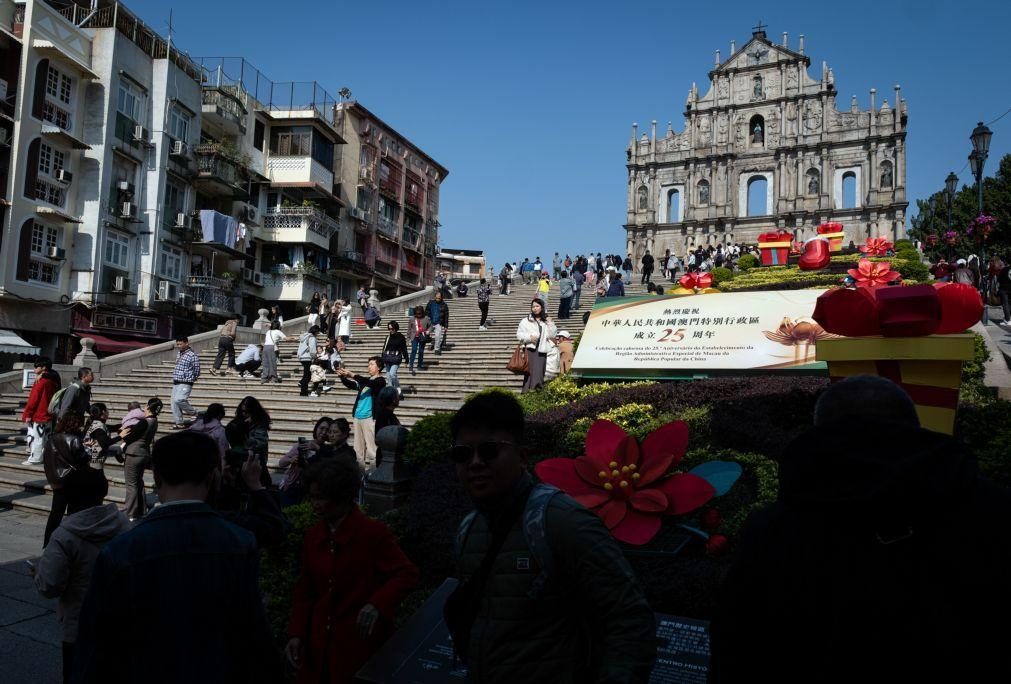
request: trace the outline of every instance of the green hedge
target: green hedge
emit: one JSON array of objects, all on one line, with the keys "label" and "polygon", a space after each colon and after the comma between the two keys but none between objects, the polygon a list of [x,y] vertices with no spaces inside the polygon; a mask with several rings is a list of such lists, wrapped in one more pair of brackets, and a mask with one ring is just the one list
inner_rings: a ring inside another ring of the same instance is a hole
[{"label": "green hedge", "polygon": [[292,592],[299,573],[303,542],[306,531],[318,520],[310,502],[283,509],[291,524],[291,528],[285,540],[279,547],[265,549],[261,555],[259,582],[267,616],[276,643],[280,649],[288,642],[287,630],[290,617]]},{"label": "green hedge", "polygon": [[454,414],[447,412],[434,414],[421,418],[410,430],[404,454],[404,460],[413,469],[419,469],[437,461],[443,461],[451,445],[450,423]]},{"label": "green hedge", "polygon": [[714,286],[719,287],[720,284],[733,279],[735,276],[734,272],[725,267],[717,267],[712,270],[711,273],[713,280]]},{"label": "green hedge", "polygon": [[737,263],[738,268],[742,271],[746,271],[758,267],[760,263],[759,259],[752,254],[743,254],[738,258]]}]

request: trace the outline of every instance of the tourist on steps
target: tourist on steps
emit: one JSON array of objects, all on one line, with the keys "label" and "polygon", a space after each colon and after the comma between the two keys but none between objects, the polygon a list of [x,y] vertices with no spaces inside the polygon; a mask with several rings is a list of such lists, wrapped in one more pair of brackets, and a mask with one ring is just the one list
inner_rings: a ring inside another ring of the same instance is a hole
[{"label": "tourist on steps", "polygon": [[431,320],[425,313],[425,308],[417,305],[414,310],[414,317],[410,322],[407,336],[411,343],[411,350],[409,362],[409,369],[412,375],[415,375],[416,359],[418,370],[424,370],[423,359],[425,348],[429,341],[432,327]]},{"label": "tourist on steps", "polygon": [[398,375],[398,371],[401,364],[409,361],[406,338],[399,330],[399,324],[395,321],[389,321],[388,326],[388,334],[380,356],[386,371],[388,385],[395,390],[398,396],[402,396]]},{"label": "tourist on steps", "polygon": [[525,393],[536,389],[543,385],[546,365],[546,355],[550,348],[551,341],[555,336],[557,331],[555,323],[548,317],[544,303],[539,299],[535,299],[531,302],[529,315],[521,320],[518,326],[516,336],[520,344],[524,345],[527,352],[528,370],[521,390]]},{"label": "tourist on steps", "polygon": [[261,384],[265,384],[272,381],[279,384],[281,381],[278,375],[278,359],[279,355],[278,346],[280,342],[287,338],[280,329],[280,323],[276,320],[271,322],[271,328],[266,332],[262,352],[263,370],[261,374]]},{"label": "tourist on steps", "polygon": [[158,429],[158,417],[163,407],[162,401],[155,396],[146,401],[145,418],[130,426],[120,432],[124,443],[124,473],[126,494],[125,501],[125,512],[131,521],[138,520],[144,516],[147,509],[145,487],[143,477],[144,471],[149,465],[151,458],[151,448]]},{"label": "tourist on steps", "polygon": [[433,299],[429,301],[426,310],[427,317],[430,319],[432,327],[432,338],[433,348],[436,355],[441,355],[441,349],[448,331],[449,315],[448,305],[443,299],[442,292],[437,291]]},{"label": "tourist on steps", "polygon": [[222,327],[218,341],[216,358],[210,371],[211,375],[218,375],[220,369],[226,353],[228,357],[227,370],[234,370],[236,365],[234,342],[237,334],[238,318],[234,313]]},{"label": "tourist on steps", "polygon": [[374,466],[376,450],[375,433],[375,423],[373,415],[373,403],[380,390],[386,386],[386,382],[382,375],[382,359],[378,356],[373,356],[368,358],[368,376],[357,375],[344,368],[337,371],[338,376],[346,387],[357,391],[352,411],[354,422],[354,449],[360,464],[367,469]]},{"label": "tourist on steps", "polygon": [[324,416],[317,420],[313,428],[311,440],[299,436],[297,443],[290,448],[279,460],[279,468],[286,468],[280,487],[282,509],[302,503],[305,493],[302,477],[307,466],[315,460],[317,454],[325,443],[328,431],[332,422],[332,418]]},{"label": "tourist on steps", "polygon": [[272,481],[268,468],[270,415],[259,401],[254,396],[246,396],[237,405],[235,416],[226,427],[226,434],[229,444],[229,451],[237,451],[244,456],[250,452],[255,455],[261,467],[260,480],[264,487],[271,487]]},{"label": "tourist on steps", "polygon": [[481,278],[479,286],[477,290],[477,298],[479,310],[481,311],[481,316],[478,330],[485,331],[488,329],[486,324],[488,316],[489,306],[492,289],[485,278]]},{"label": "tourist on steps", "polygon": [[75,412],[69,412],[57,421],[53,434],[46,444],[43,463],[47,481],[52,490],[52,505],[44,533],[43,547],[47,546],[54,531],[60,524],[78,485],[80,472],[90,467],[90,457],[83,445],[82,437],[84,425],[84,416]]},{"label": "tourist on steps", "polygon": [[173,424],[172,429],[177,430],[185,428],[184,416],[196,416],[196,411],[190,403],[189,398],[194,385],[200,374],[200,364],[199,357],[190,346],[187,337],[181,336],[176,338],[177,357],[173,375],[173,388],[170,405],[173,416]]},{"label": "tourist on steps", "polygon": [[42,465],[44,448],[52,427],[52,417],[48,411],[49,403],[61,385],[60,376],[52,370],[52,361],[45,357],[39,357],[34,364],[35,380],[20,419],[27,424],[27,438],[28,458],[21,465]]}]

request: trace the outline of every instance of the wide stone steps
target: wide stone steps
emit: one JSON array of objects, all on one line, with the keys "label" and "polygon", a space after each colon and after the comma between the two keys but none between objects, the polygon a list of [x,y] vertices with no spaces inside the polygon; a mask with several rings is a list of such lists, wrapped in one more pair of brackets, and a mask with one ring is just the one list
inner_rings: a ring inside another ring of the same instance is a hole
[{"label": "wide stone steps", "polygon": [[[448,300],[450,311],[449,344],[438,357],[429,348],[425,353],[425,369],[412,376],[403,365],[398,376],[405,396],[396,413],[403,424],[409,427],[431,413],[457,410],[469,394],[495,385],[518,392],[523,379],[504,369],[515,346],[515,326],[527,313],[536,288],[519,284],[509,297],[491,297],[488,331],[477,330],[480,317],[476,295]],[[279,344],[281,384],[262,384],[258,378],[242,379],[235,375],[213,376],[209,372],[216,354],[214,348],[199,352],[202,371],[189,400],[200,411],[213,402],[222,403],[230,417],[240,399],[250,394],[258,398],[272,416],[268,464],[276,481],[281,475],[277,460],[303,436],[308,436],[315,421],[322,416],[349,418],[356,394],[342,385],[333,373],[327,379],[335,388],[319,397],[299,397],[298,383],[303,368],[296,358],[297,334]],[[145,402],[149,396],[159,396],[165,403],[157,436],[169,434],[172,420],[169,404],[173,363],[154,363],[122,375],[103,377],[93,385],[92,401],[106,403],[113,423],[122,418],[130,401]],[[25,456],[22,438],[0,445],[0,504],[46,513],[50,507],[49,492],[41,466],[21,466]],[[396,320],[404,332],[409,321],[403,311],[371,330],[360,324],[352,324],[352,339],[342,356],[346,367],[357,373],[365,373],[367,357],[380,354],[387,335],[386,322]],[[19,418],[28,393],[0,395],[0,433],[13,434],[25,429]],[[104,466],[111,483],[108,500],[122,504],[125,496],[122,466],[112,459]],[[555,323],[576,337],[583,330],[583,314],[592,306],[592,297],[584,297],[581,308],[569,319]],[[559,301],[556,285],[549,294],[549,314],[556,313]],[[149,472],[144,478],[150,487],[153,481]]]}]

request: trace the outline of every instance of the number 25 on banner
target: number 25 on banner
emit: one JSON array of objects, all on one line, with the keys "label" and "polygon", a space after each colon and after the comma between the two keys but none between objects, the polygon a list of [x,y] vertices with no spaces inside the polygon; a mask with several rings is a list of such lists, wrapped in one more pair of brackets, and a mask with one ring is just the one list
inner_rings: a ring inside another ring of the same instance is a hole
[{"label": "number 25 on banner", "polygon": [[685,336],[685,329],[679,329],[675,331],[671,328],[668,328],[664,330],[665,335],[656,342],[661,343],[668,342],[672,343],[681,342]]}]

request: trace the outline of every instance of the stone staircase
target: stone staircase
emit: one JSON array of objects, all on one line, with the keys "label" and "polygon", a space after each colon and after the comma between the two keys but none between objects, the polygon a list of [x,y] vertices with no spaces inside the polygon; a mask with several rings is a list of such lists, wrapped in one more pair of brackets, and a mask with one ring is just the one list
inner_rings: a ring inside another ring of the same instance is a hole
[{"label": "stone staircase", "polygon": [[[527,312],[536,288],[519,284],[510,296],[491,296],[488,331],[478,331],[480,315],[476,295],[448,300],[450,312],[449,347],[439,357],[427,349],[425,357],[426,369],[413,376],[402,365],[399,375],[404,398],[396,412],[402,423],[409,427],[422,417],[436,412],[455,411],[470,393],[497,385],[518,392],[523,379],[504,369],[516,343],[515,332],[518,322]],[[269,465],[276,480],[280,473],[276,461],[302,436],[309,436],[313,424],[320,416],[349,417],[356,393],[346,388],[331,374],[328,379],[336,387],[319,397],[299,397],[298,381],[302,371],[296,355],[297,336],[280,344],[282,384],[262,384],[259,379],[241,379],[235,374],[215,377],[209,373],[215,354],[209,350],[200,353],[202,372],[189,401],[199,411],[214,402],[222,403],[230,417],[241,398],[251,394],[260,400],[271,415]],[[118,422],[130,401],[144,401],[156,395],[166,403],[159,427],[159,437],[168,434],[172,420],[169,405],[173,364],[165,361],[104,378],[93,385],[93,401],[107,404],[112,423]],[[48,487],[41,466],[24,466],[25,452],[22,436],[0,447],[0,507],[15,507],[47,514],[50,507]],[[386,336],[385,324],[371,330],[357,321],[352,326],[352,340],[343,356],[346,367],[356,373],[366,373],[366,357],[380,353]],[[28,392],[0,395],[0,434],[24,433],[24,424],[18,420]],[[123,503],[125,493],[122,466],[112,459],[104,466],[110,482],[109,501]],[[581,307],[569,320],[556,322],[575,337],[583,328],[583,313],[590,309],[592,298],[584,298]],[[549,294],[549,313],[556,314],[559,298],[556,284]],[[394,317],[405,331],[406,316],[403,310]],[[152,479],[149,471],[146,475],[149,491]]]}]

